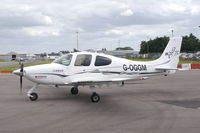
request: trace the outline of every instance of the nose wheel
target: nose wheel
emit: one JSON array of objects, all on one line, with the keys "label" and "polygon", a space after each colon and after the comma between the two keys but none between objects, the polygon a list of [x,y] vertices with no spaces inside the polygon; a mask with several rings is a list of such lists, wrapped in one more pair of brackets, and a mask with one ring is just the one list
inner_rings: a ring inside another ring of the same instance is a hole
[{"label": "nose wheel", "polygon": [[38,84],[35,84],[27,93],[27,95],[31,101],[36,101],[38,98],[38,94],[34,92],[33,92],[38,86]]},{"label": "nose wheel", "polygon": [[29,99],[32,101],[36,101],[38,98],[38,94],[33,92],[33,93],[30,94]]},{"label": "nose wheel", "polygon": [[77,95],[79,91],[77,87],[72,87],[71,90],[71,94],[73,95]]}]

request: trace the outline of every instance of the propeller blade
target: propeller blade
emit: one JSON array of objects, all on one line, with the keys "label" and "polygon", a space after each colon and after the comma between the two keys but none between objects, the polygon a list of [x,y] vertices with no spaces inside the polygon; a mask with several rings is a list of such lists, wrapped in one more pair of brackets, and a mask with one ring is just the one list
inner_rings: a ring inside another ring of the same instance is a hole
[{"label": "propeller blade", "polygon": [[22,93],[22,76],[20,76],[20,93]]},{"label": "propeller blade", "polygon": [[24,69],[24,64],[22,62],[20,66],[20,71],[22,74],[20,76],[20,93],[22,93],[22,83],[23,79],[22,81]]},{"label": "propeller blade", "polygon": [[21,62],[20,68],[20,72],[23,72],[24,66],[23,62],[22,64]]}]

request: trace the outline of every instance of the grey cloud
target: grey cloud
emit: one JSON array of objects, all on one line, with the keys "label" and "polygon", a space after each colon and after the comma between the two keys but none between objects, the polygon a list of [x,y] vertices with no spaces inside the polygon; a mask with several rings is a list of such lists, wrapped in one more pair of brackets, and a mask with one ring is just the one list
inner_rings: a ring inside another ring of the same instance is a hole
[{"label": "grey cloud", "polygon": [[[150,37],[166,35],[170,35],[169,29],[173,27],[176,35],[183,35],[192,32],[198,35],[198,29],[194,29],[195,26],[199,25],[200,12],[197,10],[200,5],[199,0],[167,0],[163,1],[153,0],[146,1],[142,0],[95,0],[97,1],[89,0],[75,0],[71,1],[67,0],[61,0],[57,1],[53,0],[22,0],[18,1],[10,0],[2,0],[0,7],[0,46],[7,44],[5,48],[0,50],[0,52],[6,51],[7,52],[15,50],[35,53],[39,52],[56,51],[64,49],[72,50],[75,46],[76,42],[76,31],[79,31],[80,47],[82,50],[91,48],[100,49],[103,47],[108,47],[108,48],[117,46],[117,40],[120,39],[122,44],[129,45],[136,49],[138,49],[141,40],[145,40],[147,35]],[[130,10],[133,12],[126,16],[120,15],[126,10]],[[108,34],[104,34],[112,30],[119,30],[121,34],[115,34],[115,32],[111,32]]]},{"label": "grey cloud", "polygon": [[26,16],[6,16],[0,17],[0,26],[5,28],[6,27],[14,28],[21,27],[39,26],[46,25],[44,22],[40,21],[40,19],[36,17],[32,16],[24,15]]}]

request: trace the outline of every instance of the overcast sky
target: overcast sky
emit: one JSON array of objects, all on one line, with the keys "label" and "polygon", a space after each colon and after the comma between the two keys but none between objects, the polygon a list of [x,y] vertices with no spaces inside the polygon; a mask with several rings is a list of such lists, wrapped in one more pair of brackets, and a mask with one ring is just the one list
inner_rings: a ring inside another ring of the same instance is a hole
[{"label": "overcast sky", "polygon": [[6,53],[13,51],[34,53],[53,52],[58,52],[62,50],[73,50],[76,46],[76,32],[79,31],[79,46],[80,50],[92,49],[97,50],[102,49],[100,48],[114,49],[119,46],[119,39],[120,41],[120,46],[130,46],[136,50],[140,50],[140,41],[165,35],[171,36],[171,30],[174,29],[174,36],[180,36],[192,33],[200,39],[200,28],[198,27],[200,24],[200,0],[120,0],[1,0],[0,9],[0,53]]}]

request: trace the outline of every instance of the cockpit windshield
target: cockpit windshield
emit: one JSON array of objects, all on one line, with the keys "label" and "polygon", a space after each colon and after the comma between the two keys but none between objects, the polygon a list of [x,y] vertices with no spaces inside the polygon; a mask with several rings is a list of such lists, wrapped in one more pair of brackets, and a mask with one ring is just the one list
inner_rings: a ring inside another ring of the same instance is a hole
[{"label": "cockpit windshield", "polygon": [[69,66],[71,62],[72,58],[72,54],[67,54],[59,58],[52,62],[54,63],[63,64],[61,65]]}]

